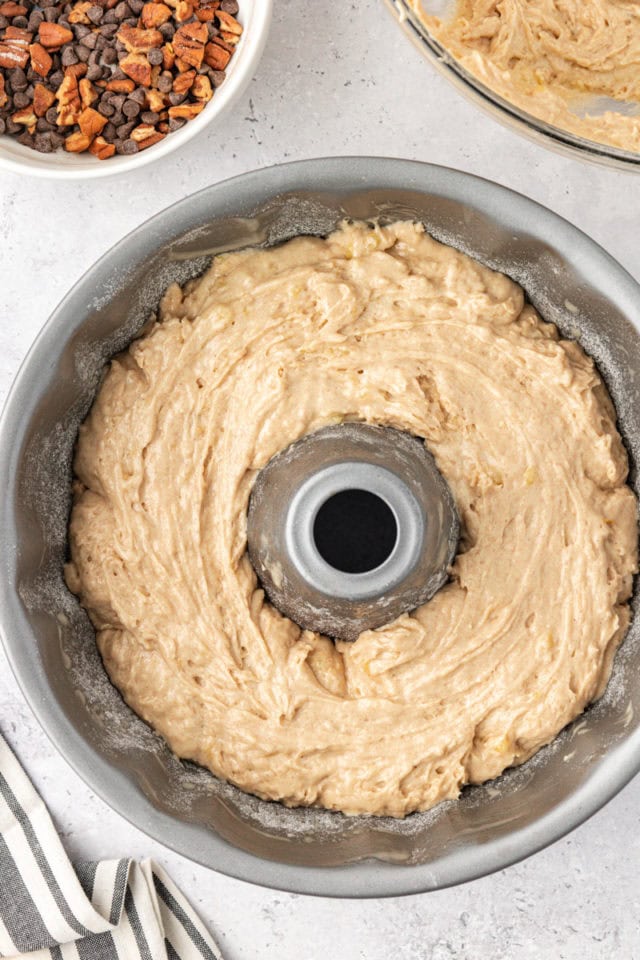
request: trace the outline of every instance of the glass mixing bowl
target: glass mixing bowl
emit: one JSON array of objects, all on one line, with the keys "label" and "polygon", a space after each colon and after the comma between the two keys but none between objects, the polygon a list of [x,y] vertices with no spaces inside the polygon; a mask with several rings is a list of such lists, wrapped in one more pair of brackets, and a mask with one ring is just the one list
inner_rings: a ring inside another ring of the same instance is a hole
[{"label": "glass mixing bowl", "polygon": [[[457,60],[433,35],[407,0],[385,0],[386,4],[405,32],[429,61],[453,84],[475,103],[504,125],[547,147],[592,161],[618,168],[640,171],[640,153],[631,152],[581,137],[567,130],[551,125],[516,106],[484,84],[460,64]],[[456,0],[422,0],[423,9],[428,13],[445,19],[453,13]],[[613,107],[615,101],[593,98],[593,109],[596,113]],[[581,102],[581,115],[589,105]]]}]

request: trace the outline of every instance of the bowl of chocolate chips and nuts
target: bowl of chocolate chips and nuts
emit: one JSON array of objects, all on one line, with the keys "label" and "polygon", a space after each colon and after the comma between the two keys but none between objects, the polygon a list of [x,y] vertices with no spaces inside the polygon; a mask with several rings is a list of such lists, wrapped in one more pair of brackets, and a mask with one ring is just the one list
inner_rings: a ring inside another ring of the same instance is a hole
[{"label": "bowl of chocolate chips and nuts", "polygon": [[241,94],[254,73],[265,44],[270,21],[272,0],[47,0],[0,0],[0,166],[24,173],[69,179],[97,177],[122,172],[171,152],[215,120]]}]

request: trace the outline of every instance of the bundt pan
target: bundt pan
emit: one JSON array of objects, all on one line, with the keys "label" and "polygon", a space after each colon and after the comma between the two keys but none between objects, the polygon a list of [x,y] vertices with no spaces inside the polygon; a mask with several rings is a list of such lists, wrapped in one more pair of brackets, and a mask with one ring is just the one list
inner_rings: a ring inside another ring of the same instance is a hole
[{"label": "bundt pan", "polygon": [[6,405],[0,433],[0,468],[2,555],[0,607],[6,651],[22,689],[46,732],[71,765],[110,806],[155,838],[195,861],[239,879],[305,894],[368,897],[414,893],[468,881],[526,857],[570,831],[606,803],[640,769],[640,648],[637,615],[615,661],[612,679],[603,698],[530,761],[484,786],[465,788],[460,799],[398,822],[388,818],[351,817],[316,809],[290,809],[246,795],[193,764],[181,762],[125,704],[104,673],[88,618],[63,583],[72,456],[78,426],[91,406],[106,360],[125,347],[148,319],[167,284],[201,275],[215,253],[256,244],[274,244],[300,234],[326,235],[342,218],[417,219],[435,236],[516,279],[545,318],[556,323],[567,337],[577,338],[597,362],[614,399],[632,464],[640,455],[640,288],[614,260],[576,228],[537,204],[495,184],[445,168],[392,159],[340,158],[300,162],[264,169],[205,189],[153,218],[114,247],[74,287],[45,326],[22,367]]}]

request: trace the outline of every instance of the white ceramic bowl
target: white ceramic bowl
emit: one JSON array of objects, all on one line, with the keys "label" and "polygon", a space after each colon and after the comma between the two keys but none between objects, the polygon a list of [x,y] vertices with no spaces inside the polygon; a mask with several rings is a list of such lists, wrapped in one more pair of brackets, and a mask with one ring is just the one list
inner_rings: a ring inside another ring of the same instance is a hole
[{"label": "white ceramic bowl", "polygon": [[216,91],[213,98],[198,116],[154,146],[131,156],[117,155],[103,162],[88,153],[74,154],[61,150],[48,154],[39,153],[18,143],[15,138],[5,135],[0,135],[0,168],[18,173],[54,179],[81,180],[109,176],[130,171],[155,161],[181,147],[211,124],[216,122],[241,95],[254,74],[266,43],[272,14],[272,0],[241,0],[238,18],[244,27],[240,43],[229,64],[225,81]]}]

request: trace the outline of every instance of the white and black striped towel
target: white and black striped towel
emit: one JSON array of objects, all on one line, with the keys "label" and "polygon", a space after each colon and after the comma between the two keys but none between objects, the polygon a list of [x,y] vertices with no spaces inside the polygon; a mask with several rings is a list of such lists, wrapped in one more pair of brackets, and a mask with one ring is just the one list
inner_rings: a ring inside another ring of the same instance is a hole
[{"label": "white and black striped towel", "polygon": [[71,866],[46,808],[8,746],[0,734],[0,957],[28,956],[30,960],[202,960],[221,960],[220,952],[196,913],[161,868],[148,860],[140,863],[126,859]]}]

